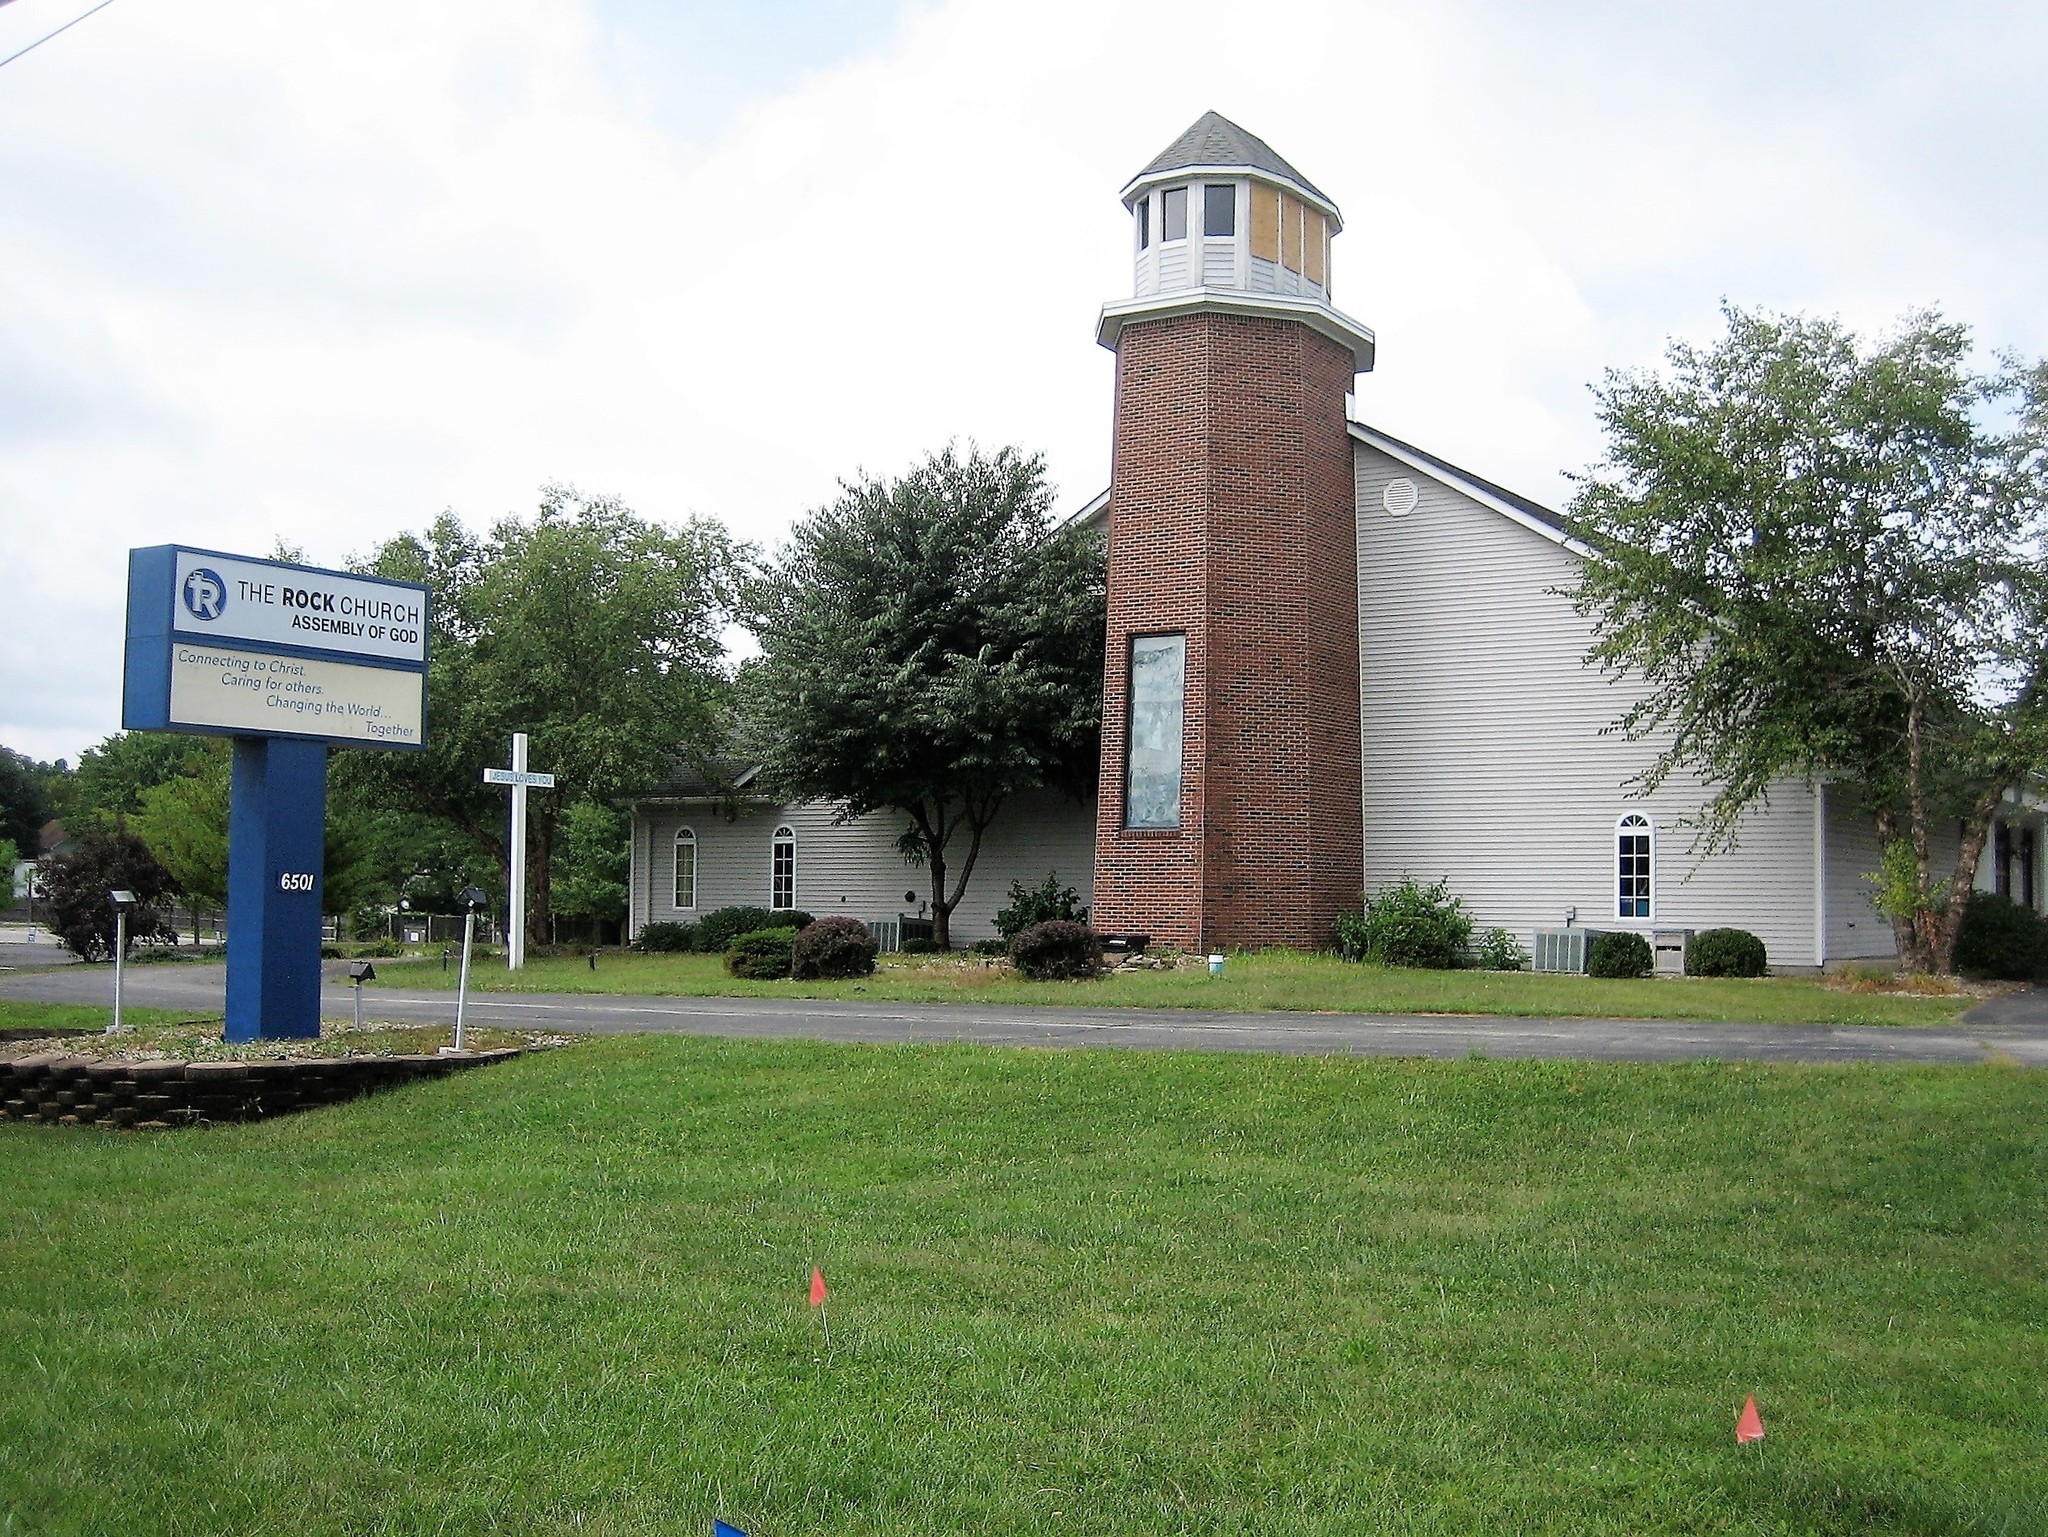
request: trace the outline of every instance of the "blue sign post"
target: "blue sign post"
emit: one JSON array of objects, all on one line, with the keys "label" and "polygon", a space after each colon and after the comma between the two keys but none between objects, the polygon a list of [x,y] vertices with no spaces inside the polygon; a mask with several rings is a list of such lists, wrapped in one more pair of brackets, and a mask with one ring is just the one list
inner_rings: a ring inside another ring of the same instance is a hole
[{"label": "blue sign post", "polygon": [[318,1036],[327,753],[334,746],[419,750],[425,745],[428,590],[415,584],[172,546],[131,550],[123,712],[123,728],[231,736],[234,740],[229,830],[227,1040]]}]

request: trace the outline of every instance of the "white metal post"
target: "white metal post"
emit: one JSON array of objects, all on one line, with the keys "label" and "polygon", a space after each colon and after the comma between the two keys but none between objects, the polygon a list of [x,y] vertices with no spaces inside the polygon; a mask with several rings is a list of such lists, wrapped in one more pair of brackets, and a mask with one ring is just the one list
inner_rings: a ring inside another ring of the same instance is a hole
[{"label": "white metal post", "polygon": [[[508,970],[518,970],[523,967],[525,948],[527,784],[515,781],[511,788],[510,871],[510,930],[508,936]],[[528,737],[524,732],[513,734],[511,768],[516,775],[523,775],[527,769]]]},{"label": "white metal post", "polygon": [[115,964],[112,1030],[119,1032],[122,1028],[122,1017],[126,927],[126,907],[116,907],[117,929],[114,960]]},{"label": "white metal post", "polygon": [[466,1046],[465,1012],[467,988],[470,972],[472,942],[476,909],[473,905],[466,908],[464,939],[458,989],[458,1007],[455,1026],[454,1049],[461,1052]]}]

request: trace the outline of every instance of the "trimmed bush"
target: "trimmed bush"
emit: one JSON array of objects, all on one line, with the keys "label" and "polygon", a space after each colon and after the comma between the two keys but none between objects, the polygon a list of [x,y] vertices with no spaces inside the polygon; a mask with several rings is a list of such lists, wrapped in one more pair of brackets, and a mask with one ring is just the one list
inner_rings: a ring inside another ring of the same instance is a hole
[{"label": "trimmed bush", "polygon": [[679,922],[658,921],[645,924],[639,933],[635,948],[648,953],[680,953],[697,949],[697,930],[695,925]]},{"label": "trimmed bush", "polygon": [[1087,922],[1089,910],[1079,904],[1079,894],[1074,888],[1060,886],[1056,872],[1050,872],[1038,888],[1027,890],[1020,881],[1013,881],[1008,892],[1009,904],[995,915],[995,926],[1004,946],[1024,929],[1038,923],[1052,921]]},{"label": "trimmed bush", "polygon": [[725,968],[734,978],[764,980],[788,979],[791,974],[794,944],[799,931],[793,928],[780,927],[757,930],[735,936],[724,955]]},{"label": "trimmed bush", "polygon": [[924,937],[914,937],[903,941],[900,948],[901,953],[908,955],[928,955],[941,953],[935,941]]},{"label": "trimmed bush", "polygon": [[1102,938],[1085,924],[1066,920],[1049,920],[1026,927],[1010,940],[1009,956],[1020,973],[1031,980],[1072,980],[1096,976],[1102,968]]},{"label": "trimmed bush", "polygon": [[1968,975],[1997,980],[2031,981],[2048,969],[2048,924],[2024,905],[1992,892],[1976,892],[1971,897],[1961,919],[1954,958],[1955,969]]},{"label": "trimmed bush", "polygon": [[1473,958],[1477,968],[1493,971],[1519,971],[1527,968],[1531,959],[1529,951],[1505,928],[1493,927],[1484,932],[1475,948]]},{"label": "trimmed bush", "polygon": [[792,950],[790,974],[796,980],[840,979],[873,974],[878,943],[865,925],[851,918],[835,916],[812,922],[797,934]]},{"label": "trimmed bush", "polygon": [[1410,876],[1365,899],[1363,914],[1341,914],[1335,923],[1339,953],[1348,960],[1427,969],[1455,969],[1460,965],[1474,925],[1458,898],[1451,896],[1447,879],[1426,887]]},{"label": "trimmed bush", "polygon": [[800,931],[813,921],[811,914],[798,911],[777,911],[756,906],[741,905],[717,909],[703,916],[696,925],[696,948],[709,953],[720,953],[730,949],[735,939],[744,934],[784,927]]},{"label": "trimmed bush", "polygon": [[1717,928],[1697,932],[1687,947],[1685,970],[1687,976],[1751,978],[1762,977],[1767,971],[1767,952],[1762,940],[1750,932],[1735,928]]},{"label": "trimmed bush", "polygon": [[1642,935],[1628,932],[1604,932],[1594,936],[1590,945],[1587,960],[1587,974],[1594,977],[1617,979],[1639,978],[1649,975],[1653,968],[1653,956],[1649,942]]}]

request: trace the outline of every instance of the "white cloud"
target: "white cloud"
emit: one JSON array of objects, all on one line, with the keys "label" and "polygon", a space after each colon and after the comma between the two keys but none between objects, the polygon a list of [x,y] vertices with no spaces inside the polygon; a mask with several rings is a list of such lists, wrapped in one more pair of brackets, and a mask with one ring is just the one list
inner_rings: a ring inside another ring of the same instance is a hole
[{"label": "white cloud", "polygon": [[[1915,39],[1858,40],[1859,73],[1827,72],[1825,34],[1777,37],[1776,79],[1811,55],[1809,93],[1789,96],[1731,68],[1766,23],[1738,10],[1721,41],[1615,26],[1600,9],[1296,3],[1263,7],[967,0],[910,13],[866,54],[787,82],[687,146],[613,80],[620,43],[597,12],[534,0],[444,0],[441,4],[192,2],[117,7],[0,74],[0,543],[14,594],[0,644],[0,740],[47,755],[75,752],[116,725],[124,550],[172,540],[263,552],[281,535],[332,561],[451,506],[477,522],[529,506],[541,480],[567,478],[664,517],[700,510],[765,539],[859,467],[890,472],[954,434],[1044,447],[1069,503],[1097,491],[1108,475],[1110,358],[1092,343],[1096,307],[1130,287],[1120,184],[1200,111],[1213,106],[1269,140],[1340,202],[1349,225],[1334,254],[1337,302],[1379,331],[1382,367],[1360,390],[1372,420],[1540,497],[1598,450],[1583,386],[1604,364],[1648,361],[1668,331],[1709,329],[1718,296],[1839,310],[1863,324],[1936,298],[2001,341],[2043,350],[2032,298],[2042,230],[1963,192],[1899,107],[1896,64]],[[1951,49],[1911,109],[1931,123],[1969,91],[1963,52]],[[1,11],[0,45],[54,14],[31,3]]]}]

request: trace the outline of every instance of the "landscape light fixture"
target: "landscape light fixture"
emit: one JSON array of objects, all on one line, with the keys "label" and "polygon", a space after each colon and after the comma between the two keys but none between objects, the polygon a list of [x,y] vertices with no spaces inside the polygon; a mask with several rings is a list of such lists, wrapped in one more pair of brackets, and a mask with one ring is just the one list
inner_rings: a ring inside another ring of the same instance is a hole
[{"label": "landscape light fixture", "polygon": [[113,1015],[109,1033],[123,1030],[122,1013],[128,912],[139,904],[134,892],[123,889],[110,889],[108,899],[115,912],[116,930],[114,949],[114,984]]},{"label": "landscape light fixture", "polygon": [[471,965],[471,956],[475,919],[478,911],[489,903],[486,894],[476,886],[467,886],[459,895],[458,900],[465,908],[465,922],[454,1040],[453,1047],[442,1048],[443,1052],[461,1052],[466,1049],[466,997]]},{"label": "landscape light fixture", "polygon": [[374,967],[368,960],[360,960],[349,963],[348,975],[353,987],[354,997],[355,1027],[359,1032],[363,1026],[362,1003],[362,988],[364,983],[374,980],[376,975]]}]

